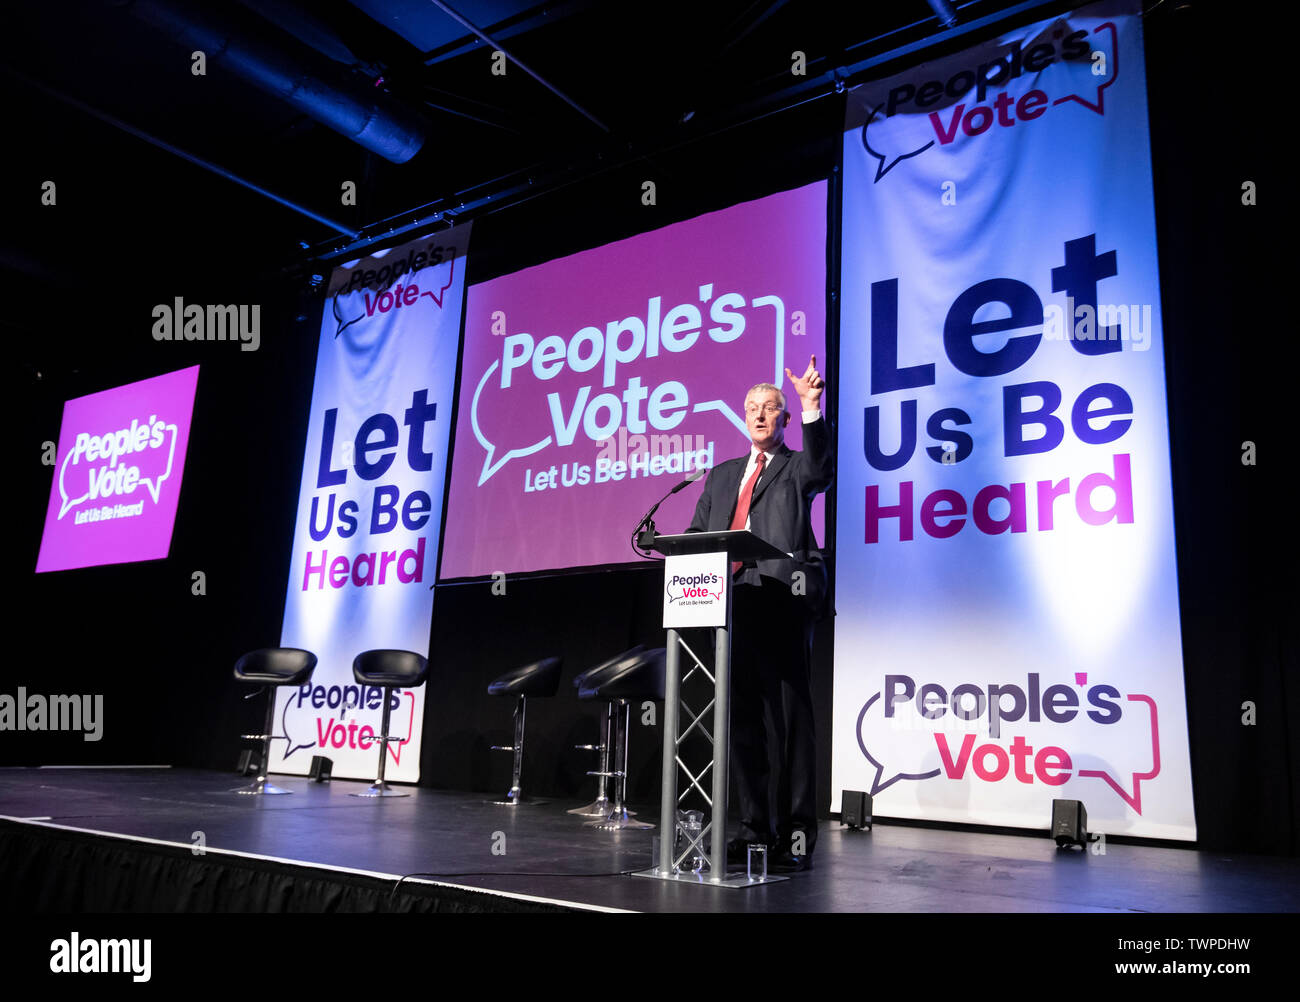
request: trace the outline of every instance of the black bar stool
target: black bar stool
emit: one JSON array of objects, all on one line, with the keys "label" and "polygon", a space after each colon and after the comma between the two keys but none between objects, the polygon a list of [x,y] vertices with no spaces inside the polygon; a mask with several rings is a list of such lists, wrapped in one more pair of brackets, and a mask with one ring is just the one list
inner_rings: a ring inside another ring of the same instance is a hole
[{"label": "black bar stool", "polygon": [[381,747],[377,779],[367,790],[350,795],[360,797],[401,797],[410,794],[393,789],[385,783],[386,751],[387,743],[406,739],[389,735],[392,690],[396,688],[415,688],[424,683],[428,672],[428,663],[425,657],[410,651],[387,649],[374,649],[357,655],[353,663],[354,679],[360,684],[383,687],[384,691],[380,735],[373,739]]},{"label": "black bar stool", "polygon": [[[612,803],[607,796],[607,781],[610,774],[610,755],[615,724],[616,704],[610,699],[606,705],[600,743],[596,745],[576,745],[575,749],[599,752],[598,769],[594,773],[598,778],[598,798],[590,804],[568,810],[567,813],[589,818],[606,819],[612,811]],[[574,687],[580,690],[587,679],[644,650],[644,645],[637,645],[577,675],[574,681]]]},{"label": "black bar stool", "polygon": [[[279,795],[293,793],[267,782],[270,756],[270,744],[273,737],[286,737],[274,735],[276,691],[280,686],[298,686],[308,682],[317,663],[317,657],[312,652],[294,648],[265,648],[249,652],[240,657],[234,667],[234,676],[237,681],[268,687],[269,694],[264,733],[241,735],[241,739],[262,741],[263,745],[258,777],[251,785],[237,788],[230,792],[252,795]],[[249,694],[246,699],[256,696],[260,689]]]},{"label": "black bar stool", "polygon": [[493,746],[493,750],[512,751],[513,755],[512,785],[504,800],[491,801],[497,805],[516,806],[522,803],[541,803],[523,798],[521,791],[521,779],[526,703],[527,697],[553,697],[558,689],[562,658],[550,657],[517,668],[495,679],[488,687],[489,696],[517,696],[514,714],[514,743],[510,746]]},{"label": "black bar stool", "polygon": [[664,700],[666,648],[658,648],[635,653],[598,672],[590,673],[579,691],[579,699],[603,698],[616,701],[622,709],[613,750],[616,767],[608,773],[615,781],[615,798],[612,811],[605,819],[586,822],[588,826],[604,830],[651,829],[655,825],[635,820],[625,806],[631,702],[649,699]]}]

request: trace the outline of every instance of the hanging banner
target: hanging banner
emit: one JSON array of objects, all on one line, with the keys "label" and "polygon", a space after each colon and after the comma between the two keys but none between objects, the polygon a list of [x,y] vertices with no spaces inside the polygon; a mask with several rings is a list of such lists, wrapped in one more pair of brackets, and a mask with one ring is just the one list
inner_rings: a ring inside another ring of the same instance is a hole
[{"label": "hanging banner", "polygon": [[[281,643],[315,652],[319,661],[310,684],[277,693],[277,732],[288,740],[272,742],[271,769],[279,773],[306,774],[313,754],[329,756],[336,778],[372,778],[376,775],[383,689],[357,685],[351,668],[356,655],[368,649],[407,649],[427,656],[450,424],[470,227],[466,224],[337,268],[331,278],[321,330]],[[390,734],[401,738],[387,746],[387,780],[417,782],[424,700],[422,688],[392,690]]]},{"label": "hanging banner", "polygon": [[1141,24],[1136,2],[1094,4],[851,92],[844,141],[842,316],[837,487],[837,603],[832,788],[870,791],[879,815],[1043,829],[1050,825],[1053,798],[1082,800],[1094,832],[1191,840],[1195,838],[1180,634],[1165,384]]}]

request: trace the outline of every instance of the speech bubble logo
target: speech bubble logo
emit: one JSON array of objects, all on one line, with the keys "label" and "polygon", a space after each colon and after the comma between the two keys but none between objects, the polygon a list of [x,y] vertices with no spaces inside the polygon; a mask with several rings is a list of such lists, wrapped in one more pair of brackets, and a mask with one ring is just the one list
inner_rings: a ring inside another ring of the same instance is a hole
[{"label": "speech bubble logo", "polygon": [[[595,407],[603,397],[611,395],[612,387],[581,388],[572,402],[557,404],[557,395],[533,376],[528,365],[515,366],[507,379],[492,379],[501,368],[502,360],[496,357],[490,364],[477,383],[470,405],[470,423],[473,434],[486,455],[476,485],[481,487],[513,459],[531,456],[557,441],[557,434],[549,434],[527,445],[502,450],[499,440],[502,432],[490,433],[484,429],[485,418],[494,418],[500,424],[503,415],[546,412],[557,428],[564,426],[567,440],[560,439],[560,446],[571,444],[585,421],[584,408]],[[747,363],[755,340],[748,340],[741,350],[731,346],[750,337],[752,325],[754,339],[766,336],[770,328],[773,346],[772,383],[779,387],[786,385],[784,346],[787,322],[786,304],[779,295],[765,295],[750,300],[745,306],[746,327],[739,337],[727,342],[716,343],[703,336],[683,355],[699,352],[716,364],[719,352],[744,351]],[[692,403],[691,411],[696,414],[716,411],[747,440],[749,436],[744,419],[728,401],[722,398],[709,398]],[[706,303],[712,295],[712,285],[701,286],[701,300]],[[507,393],[519,395],[506,407]],[[600,330],[592,327],[581,329],[571,337],[578,338],[584,330]],[[639,368],[632,370],[633,378],[640,379]],[[484,395],[491,382],[495,392]],[[636,360],[644,368],[648,362],[642,358]],[[509,382],[509,390],[501,386],[502,382]],[[527,348],[530,356],[535,347]]]},{"label": "speech bubble logo", "polygon": [[[1104,115],[1104,93],[1119,77],[1119,50],[1116,26],[1111,22],[1105,22],[1094,29],[1093,34],[1107,32],[1109,37],[1109,50],[1093,48],[1093,52],[1101,52],[1107,60],[1107,71],[1104,75],[1105,81],[1094,88],[1090,85],[1077,87],[1078,92],[1068,94],[1053,101],[1053,106],[1072,101],[1076,102],[1100,115]],[[1081,94],[1095,91],[1095,98],[1091,101],[1085,99]],[[1086,63],[1091,77],[1091,60]]]},{"label": "speech bubble logo", "polygon": [[431,298],[439,309],[443,308],[445,294],[451,287],[454,280],[456,253],[456,248],[452,247],[447,249],[449,256],[447,261],[448,269],[446,280],[436,291],[431,289],[421,291],[419,296]]},{"label": "speech bubble logo", "polygon": [[313,740],[303,743],[296,743],[290,733],[289,722],[290,715],[289,710],[295,704],[291,693],[287,693],[286,703],[281,715],[281,728],[287,742],[287,749],[284,755],[284,761],[297,751],[305,749],[314,749],[317,741]]},{"label": "speech bubble logo", "polygon": [[[679,601],[687,597],[685,594],[685,588],[681,589],[681,594],[674,595],[671,586],[666,586],[666,591],[668,598],[670,604],[674,602]],[[723,592],[721,588],[716,592],[709,591],[705,588],[705,594],[720,602]]]},{"label": "speech bubble logo", "polygon": [[[1103,116],[1105,91],[1117,81],[1119,73],[1119,51],[1117,29],[1113,22],[1106,22],[1093,29],[1093,35],[1103,36],[1083,57],[1066,58],[1053,44],[1074,31],[1065,19],[1046,26],[1021,47],[1026,50],[1045,44],[1052,46],[1056,57],[1046,72],[1053,72],[1050,90],[1070,92],[1051,100],[1052,107],[1072,101]],[[882,101],[871,110],[860,130],[861,143],[868,154],[877,161],[873,183],[878,183],[898,164],[925,152],[936,144],[936,113],[922,114],[919,108],[879,117],[890,102]],[[955,105],[950,134],[942,140],[946,143],[961,134],[957,127],[964,104],[973,95],[981,108],[990,86],[1000,86],[1009,74],[1013,47],[1003,43],[991,53],[993,62],[982,64],[979,69],[992,68],[1002,61],[1001,75],[988,75],[981,81],[977,73],[971,74],[971,84],[964,97],[944,104],[945,109]],[[1025,73],[1018,80],[1038,86],[1032,75]],[[982,128],[973,135],[982,135],[986,131]],[[1093,67],[1099,67],[1104,71],[1096,74]]]},{"label": "speech bubble logo", "polygon": [[60,521],[69,510],[85,501],[89,498],[89,486],[87,485],[86,493],[74,498],[69,498],[67,489],[65,485],[65,471],[73,453],[69,453],[64,459],[60,466],[59,477],[59,490],[61,501],[61,507],[57,517]]},{"label": "speech bubble logo", "polygon": [[[773,308],[774,336],[774,374],[771,382],[778,387],[784,387],[785,376],[784,344],[786,321],[785,303],[779,296],[769,295],[752,299],[750,307],[769,307]],[[749,434],[744,420],[724,399],[717,398],[696,403],[692,408],[695,413],[718,411],[748,440]]]},{"label": "speech bubble logo", "polygon": [[162,425],[164,433],[167,437],[167,457],[164,469],[159,475],[153,478],[142,476],[140,482],[148,489],[155,504],[157,504],[163,482],[170,478],[173,466],[178,430],[175,424]]},{"label": "speech bubble logo", "polygon": [[1161,767],[1158,727],[1158,713],[1155,701],[1151,696],[1140,694],[1128,694],[1128,700],[1146,704],[1149,711],[1151,754],[1152,765],[1149,771],[1131,773],[1131,792],[1119,783],[1123,775],[1112,775],[1108,770],[1079,769],[1077,774],[1081,777],[1099,778],[1108,784],[1137,814],[1141,815],[1141,784],[1145,781],[1153,779],[1160,773]]},{"label": "speech bubble logo", "polygon": [[[876,771],[872,781],[870,794],[874,796],[900,780],[923,780],[933,778],[940,774],[941,768],[919,773],[896,772],[885,780],[886,765],[869,751],[864,736],[864,726],[869,711],[882,697],[882,693],[877,693],[870,697],[858,715],[855,731],[859,749]],[[910,728],[931,743],[932,739],[923,728]],[[896,717],[900,713],[909,711],[905,709],[896,711]],[[884,719],[882,705],[880,716],[882,723]]]},{"label": "speech bubble logo", "polygon": [[[936,141],[929,130],[928,118],[924,116],[899,114],[879,121],[869,137],[868,131],[885,105],[883,101],[871,111],[861,130],[861,141],[864,148],[877,162],[873,183],[877,183],[891,170],[901,162],[919,155],[934,145]],[[890,150],[910,150],[891,157]]]},{"label": "speech bubble logo", "polygon": [[395,690],[400,698],[410,699],[410,711],[407,729],[407,736],[394,741],[390,741],[387,745],[387,751],[391,756],[395,765],[400,765],[402,749],[410,742],[414,727],[415,703],[415,694],[413,690]]},{"label": "speech bubble logo", "polygon": [[[141,475],[137,483],[147,489],[155,505],[159,502],[162,484],[171,477],[179,428],[174,424],[158,423],[165,436],[165,441],[156,447],[148,447],[140,453],[132,453],[146,459],[156,454],[166,446],[166,458],[163,470],[153,477]],[[82,453],[74,447],[65,454],[59,470],[59,487],[61,506],[57,519],[61,520],[72,509],[91,498],[91,489],[88,476],[86,491],[74,498],[70,497],[65,478],[69,464]],[[88,472],[93,464],[88,460],[85,466]]]},{"label": "speech bubble logo", "polygon": [[[300,721],[318,721],[309,703],[307,713],[291,714],[290,710],[299,706],[301,700],[295,699],[293,693],[288,693],[285,706],[281,712],[281,729],[287,743],[287,749],[284,754],[285,762],[297,751],[314,750],[321,746],[317,735],[304,742],[296,742],[292,735],[289,718],[293,717],[295,726]],[[415,696],[413,690],[394,689],[393,692],[401,699],[410,699],[410,712],[406,736],[399,739],[395,738],[388,745],[395,764],[400,764],[401,748],[410,742],[414,728]],[[342,704],[343,713],[340,718],[340,723],[348,711],[359,713],[368,712],[374,714],[382,713],[382,706],[377,710],[370,711],[362,707],[356,701],[348,700]],[[374,730],[378,735],[378,726]],[[394,744],[398,748],[393,751]]]},{"label": "speech bubble logo", "polygon": [[[440,310],[444,304],[445,295],[454,283],[456,248],[446,248],[448,256],[442,263],[410,271],[415,253],[412,247],[405,261],[400,259],[369,270],[366,265],[378,265],[388,255],[382,252],[354,265],[353,280],[331,293],[332,313],[336,324],[335,339],[354,324],[379,314],[385,314],[394,307],[407,309],[427,296]],[[375,270],[370,285],[355,290],[354,283],[360,280],[356,269],[360,269],[360,274]],[[352,319],[345,319],[340,304],[340,297],[348,299],[348,313],[360,310]],[[435,271],[445,268],[445,280],[437,278]],[[431,288],[421,287],[421,279],[425,284],[434,283]]]},{"label": "speech bubble logo", "polygon": [[480,427],[479,416],[479,401],[484,388],[500,364],[499,360],[494,360],[476,387],[471,406],[471,424],[474,435],[485,451],[485,460],[478,479],[477,486],[481,486],[512,458],[519,458],[533,454],[551,443],[553,437],[548,435],[533,445],[518,449],[507,450],[501,459],[494,461],[496,447],[486,436]]},{"label": "speech bubble logo", "polygon": [[[1073,776],[1103,780],[1135,813],[1142,814],[1142,783],[1156,778],[1161,770],[1157,705],[1153,697],[1143,694],[1128,694],[1126,700],[1146,706],[1148,714],[1134,715],[1133,730],[1126,730],[1124,738],[1109,731],[1114,724],[1088,721],[1086,712],[1080,712],[1068,723],[1039,722],[1030,728],[1046,728],[1032,744],[1061,743],[1074,762]],[[912,763],[924,762],[932,754],[941,733],[955,729],[964,733],[989,734],[993,700],[969,720],[959,722],[951,707],[936,707],[931,717],[921,712],[914,698],[896,701],[892,717],[886,718],[881,692],[870,697],[857,717],[856,735],[860,751],[876,770],[870,792],[874,795],[901,780],[924,780],[941,776],[945,767],[924,771],[890,770],[880,754],[873,754],[869,746],[889,748],[890,757]],[[1112,768],[1082,768],[1082,760],[1107,763],[1091,752],[1104,747],[1131,747],[1139,756],[1147,742],[1150,748],[1150,767],[1135,769],[1131,774]],[[1087,673],[1075,673],[1076,686],[1086,685]],[[1068,732],[1074,740],[1062,740]]]},{"label": "speech bubble logo", "polygon": [[341,312],[339,304],[339,295],[337,294],[332,297],[333,313],[337,326],[335,334],[336,339],[349,327],[365,318],[364,312],[349,320],[345,320]]}]

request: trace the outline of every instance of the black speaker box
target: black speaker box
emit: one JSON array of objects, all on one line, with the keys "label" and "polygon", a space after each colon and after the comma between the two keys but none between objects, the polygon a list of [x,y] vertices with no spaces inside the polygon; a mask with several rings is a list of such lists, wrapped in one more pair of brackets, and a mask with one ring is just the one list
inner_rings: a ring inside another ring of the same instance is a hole
[{"label": "black speaker box", "polygon": [[1077,800],[1064,800],[1058,799],[1053,801],[1051,834],[1059,846],[1070,844],[1085,844],[1088,840],[1086,811],[1082,802]]},{"label": "black speaker box", "polygon": [[330,782],[332,771],[332,760],[323,756],[313,756],[310,767],[308,777],[310,781],[317,782]]},{"label": "black speaker box", "polygon": [[872,828],[872,798],[870,794],[860,791],[850,791],[846,790],[842,792],[841,823],[855,829]]}]

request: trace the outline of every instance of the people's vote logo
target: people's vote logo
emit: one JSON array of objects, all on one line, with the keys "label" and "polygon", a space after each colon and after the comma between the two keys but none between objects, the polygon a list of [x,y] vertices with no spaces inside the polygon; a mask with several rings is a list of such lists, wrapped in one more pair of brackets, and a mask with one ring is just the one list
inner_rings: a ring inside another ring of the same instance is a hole
[{"label": "people's vote logo", "polygon": [[160,558],[168,555],[179,496],[199,368],[196,366],[66,401],[37,568],[39,572]]},{"label": "people's vote logo", "polygon": [[970,65],[945,63],[954,70],[942,79],[898,83],[885,95],[871,94],[860,138],[866,153],[876,161],[874,182],[880,182],[894,167],[937,146],[943,148],[960,141],[973,140],[991,130],[1027,126],[1058,106],[1075,103],[1099,115],[1105,115],[1104,94],[1119,74],[1117,28],[1109,20],[1090,31],[1075,29],[1063,18],[1043,28],[1033,37],[969,55]]},{"label": "people's vote logo", "polygon": [[725,581],[720,575],[713,573],[703,573],[691,575],[672,575],[666,580],[665,586],[668,603],[699,604],[707,604],[721,601],[724,593]]},{"label": "people's vote logo", "polygon": [[128,426],[98,435],[83,431],[77,434],[73,447],[61,460],[58,473],[59,520],[83,506],[93,506],[92,511],[108,503],[136,501],[137,492],[147,495],[157,505],[164,483],[171,478],[175,460],[178,425],[152,413],[145,421],[134,417]]},{"label": "people's vote logo", "polygon": [[[1146,694],[1124,693],[1108,683],[1089,683],[1088,672],[1075,672],[1072,684],[1051,681],[1033,672],[1022,683],[924,683],[904,674],[886,675],[881,691],[872,695],[859,712],[855,729],[859,750],[875,770],[870,792],[873,796],[900,781],[974,781],[1059,787],[1077,777],[1100,780],[1137,814],[1142,815],[1142,783],[1155,779],[1162,769],[1156,699]],[[1081,749],[1113,749],[1118,762],[1103,760],[1094,752]]]},{"label": "people's vote logo", "polygon": [[378,257],[369,259],[355,267],[328,295],[335,327],[335,339],[357,323],[404,308],[408,310],[427,298],[439,309],[443,308],[444,298],[454,281],[457,247],[434,244],[425,247],[411,246],[405,255],[381,264]]}]

